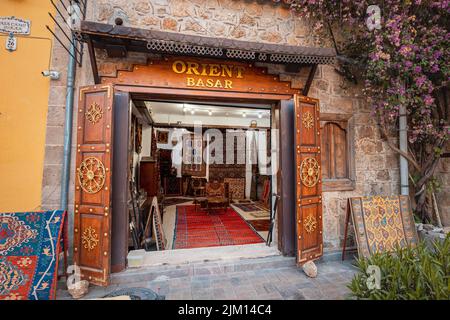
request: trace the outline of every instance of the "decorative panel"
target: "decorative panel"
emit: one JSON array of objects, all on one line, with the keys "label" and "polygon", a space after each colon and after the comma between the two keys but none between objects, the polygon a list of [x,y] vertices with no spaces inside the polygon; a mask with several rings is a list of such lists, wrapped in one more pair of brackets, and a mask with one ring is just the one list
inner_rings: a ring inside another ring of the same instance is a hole
[{"label": "decorative panel", "polygon": [[296,167],[296,219],[297,241],[297,264],[301,265],[308,261],[319,258],[323,252],[322,229],[322,189],[320,137],[319,112],[319,104],[318,100],[302,96],[295,96],[295,141],[296,155],[295,159]]},{"label": "decorative panel", "polygon": [[81,88],[79,93],[77,129],[77,142],[75,182],[74,246],[74,261],[81,268],[81,278],[98,285],[109,285],[111,249],[111,186],[113,112],[113,89],[111,85],[98,85]]}]

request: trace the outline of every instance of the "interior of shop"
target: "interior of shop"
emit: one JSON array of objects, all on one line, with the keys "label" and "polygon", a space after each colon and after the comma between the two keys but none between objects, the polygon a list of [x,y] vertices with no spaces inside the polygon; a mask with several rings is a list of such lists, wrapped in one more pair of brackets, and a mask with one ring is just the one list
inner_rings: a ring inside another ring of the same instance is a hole
[{"label": "interior of shop", "polygon": [[148,251],[182,249],[251,244],[267,242],[273,232],[271,195],[275,187],[271,168],[274,164],[273,148],[277,145],[271,129],[272,119],[272,105],[248,104],[204,103],[187,101],[136,100],[131,102],[132,115],[130,128],[129,163],[129,250],[144,249]]}]

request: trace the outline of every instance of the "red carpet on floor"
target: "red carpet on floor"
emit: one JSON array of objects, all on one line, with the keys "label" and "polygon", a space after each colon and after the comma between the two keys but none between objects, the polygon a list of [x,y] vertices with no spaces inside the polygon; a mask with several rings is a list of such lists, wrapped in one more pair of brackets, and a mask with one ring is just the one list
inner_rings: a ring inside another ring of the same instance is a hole
[{"label": "red carpet on floor", "polygon": [[173,249],[193,248],[249,244],[256,243],[261,243],[265,241],[245,222],[240,215],[231,208],[224,210],[216,210],[209,216],[206,211],[199,208],[195,211],[195,205],[179,205],[177,209],[176,227],[174,235]]}]

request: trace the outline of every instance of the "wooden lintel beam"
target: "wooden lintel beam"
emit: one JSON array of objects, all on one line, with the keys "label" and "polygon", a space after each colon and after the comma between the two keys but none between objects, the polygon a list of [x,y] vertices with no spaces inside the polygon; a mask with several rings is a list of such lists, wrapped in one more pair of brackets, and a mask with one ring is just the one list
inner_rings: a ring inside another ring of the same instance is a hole
[{"label": "wooden lintel beam", "polygon": [[87,42],[91,66],[94,80],[95,84],[100,84],[100,77],[98,73],[97,61],[96,60],[95,51],[91,37],[89,37]]},{"label": "wooden lintel beam", "polygon": [[317,70],[318,64],[313,64],[310,71],[306,82],[302,92],[303,96],[307,96],[316,72]]},{"label": "wooden lintel beam", "polygon": [[299,73],[301,70],[303,66],[304,65],[298,64],[286,64],[285,67],[285,71],[289,73]]}]

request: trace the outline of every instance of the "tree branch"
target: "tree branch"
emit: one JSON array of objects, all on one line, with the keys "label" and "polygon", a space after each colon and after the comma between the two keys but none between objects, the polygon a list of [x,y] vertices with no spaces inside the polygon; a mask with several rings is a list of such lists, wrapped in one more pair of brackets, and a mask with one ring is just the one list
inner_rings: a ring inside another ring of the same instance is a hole
[{"label": "tree branch", "polygon": [[384,125],[379,124],[380,131],[381,135],[381,138],[385,140],[389,147],[394,151],[400,154],[401,155],[411,163],[419,172],[421,171],[421,167],[419,165],[409,154],[409,153],[403,151],[398,148],[391,143],[388,137],[388,135],[386,129],[382,126]]}]

